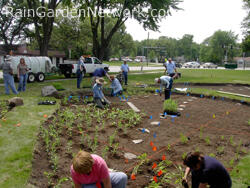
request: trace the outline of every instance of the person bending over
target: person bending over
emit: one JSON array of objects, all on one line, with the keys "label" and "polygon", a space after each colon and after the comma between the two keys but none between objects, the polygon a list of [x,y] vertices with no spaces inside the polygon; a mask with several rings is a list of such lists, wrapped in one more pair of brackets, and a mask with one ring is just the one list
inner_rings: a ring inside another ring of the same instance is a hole
[{"label": "person bending over", "polygon": [[83,151],[79,151],[77,155],[73,158],[73,163],[70,170],[71,172],[71,176],[75,186],[75,188],[126,188],[127,180],[127,176],[125,173],[121,172],[109,172],[107,165],[103,158],[100,157],[100,156]]},{"label": "person bending over", "polygon": [[160,84],[160,97],[161,95],[162,89],[164,86],[165,90],[165,100],[169,99],[170,98],[173,81],[173,80],[174,79],[169,76],[162,76],[159,78],[155,78],[155,83]]},{"label": "person bending over", "polygon": [[96,79],[96,82],[93,87],[93,94],[94,102],[97,106],[99,108],[104,109],[104,106],[107,105],[111,104],[111,102],[106,99],[103,93],[102,89],[102,85],[106,83],[105,82],[103,78],[100,78]]},{"label": "person bending over", "polygon": [[116,78],[114,78],[116,77],[112,75],[111,77],[110,75],[111,81],[112,79],[111,86],[112,90],[111,95],[112,96],[122,95],[122,91],[123,91],[122,87],[118,79]]},{"label": "person bending over", "polygon": [[232,184],[231,179],[229,174],[225,168],[219,161],[214,158],[208,156],[204,156],[200,153],[199,152],[196,152],[192,153],[188,153],[184,160],[184,165],[188,166],[187,167],[183,179],[187,184],[187,177],[190,172],[191,172],[192,176],[192,188],[206,188],[209,184],[210,188],[231,188]]}]

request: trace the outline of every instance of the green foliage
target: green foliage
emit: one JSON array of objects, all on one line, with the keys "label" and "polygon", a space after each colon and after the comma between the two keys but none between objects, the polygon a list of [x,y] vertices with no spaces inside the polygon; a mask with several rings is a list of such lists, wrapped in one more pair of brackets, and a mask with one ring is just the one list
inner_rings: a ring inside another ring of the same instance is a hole
[{"label": "green foliage", "polygon": [[136,175],[138,173],[140,166],[144,165],[142,164],[148,163],[149,159],[147,155],[147,153],[143,153],[143,154],[137,157],[140,161],[139,162],[134,168],[132,174]]},{"label": "green foliage", "polygon": [[180,139],[183,144],[186,144],[188,142],[188,138],[182,133],[180,135]]},{"label": "green foliage", "polygon": [[217,148],[217,153],[219,154],[223,154],[224,152],[224,146],[220,146],[218,147]]},{"label": "green foliage", "polygon": [[177,112],[178,105],[177,102],[171,99],[167,99],[169,100],[165,100],[163,106],[163,110],[166,111],[173,112]]},{"label": "green foliage", "polygon": [[211,142],[209,137],[207,136],[205,139],[206,144],[209,145],[210,145]]},{"label": "green foliage", "polygon": [[248,120],[248,126],[250,126],[250,120]]},{"label": "green foliage", "polygon": [[216,157],[214,153],[210,153],[209,156],[215,158]]},{"label": "green foliage", "polygon": [[65,90],[65,88],[61,85],[63,84],[55,82],[54,84],[53,82],[53,86],[58,90]]}]

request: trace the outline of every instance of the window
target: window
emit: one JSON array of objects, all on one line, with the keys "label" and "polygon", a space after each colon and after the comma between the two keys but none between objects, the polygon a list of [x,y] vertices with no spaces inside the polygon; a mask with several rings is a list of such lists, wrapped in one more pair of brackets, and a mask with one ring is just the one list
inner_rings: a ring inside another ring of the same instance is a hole
[{"label": "window", "polygon": [[94,60],[94,64],[102,64],[99,60],[95,58]]},{"label": "window", "polygon": [[91,58],[85,58],[85,59],[84,63],[87,64],[92,64],[92,62]]}]

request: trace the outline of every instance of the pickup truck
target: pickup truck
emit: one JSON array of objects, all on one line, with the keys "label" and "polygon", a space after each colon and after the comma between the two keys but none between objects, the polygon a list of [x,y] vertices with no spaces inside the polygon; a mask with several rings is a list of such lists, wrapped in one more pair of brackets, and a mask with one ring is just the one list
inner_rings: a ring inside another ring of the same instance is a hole
[{"label": "pickup truck", "polygon": [[[86,58],[85,59],[85,63],[84,61],[85,66],[84,73],[85,75],[87,73],[91,75],[97,68],[104,68],[104,69],[107,73],[109,70],[109,65],[107,64],[103,64],[98,58],[94,57],[88,57]],[[76,74],[77,68],[78,60],[64,60],[64,62],[60,64],[59,65],[59,69],[62,74],[67,78],[70,78],[71,76]]]}]

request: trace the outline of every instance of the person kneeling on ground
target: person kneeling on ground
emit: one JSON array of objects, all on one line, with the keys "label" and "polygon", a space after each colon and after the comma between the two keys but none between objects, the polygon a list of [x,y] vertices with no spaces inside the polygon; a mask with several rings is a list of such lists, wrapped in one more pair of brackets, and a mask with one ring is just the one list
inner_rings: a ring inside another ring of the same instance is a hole
[{"label": "person kneeling on ground", "polygon": [[109,172],[106,162],[100,156],[83,151],[79,151],[77,155],[74,157],[72,166],[71,167],[71,176],[75,186],[75,188],[126,188],[127,180],[127,176],[125,173],[121,172]]},{"label": "person kneeling on ground", "polygon": [[192,188],[206,188],[208,184],[211,188],[231,188],[232,184],[231,179],[229,174],[222,164],[217,160],[214,158],[208,156],[204,156],[200,153],[199,152],[196,152],[192,153],[188,153],[184,160],[184,165],[186,165],[187,166],[183,180],[187,183],[187,177],[191,170],[192,176]]},{"label": "person kneeling on ground", "polygon": [[123,91],[122,87],[118,79],[116,78],[114,78],[116,77],[112,75],[111,77],[110,75],[110,77],[112,81],[111,86],[112,90],[111,95],[112,96],[122,95],[122,91]]},{"label": "person kneeling on ground", "polygon": [[111,104],[111,102],[106,99],[102,91],[102,86],[105,82],[103,78],[100,78],[96,79],[96,82],[93,87],[93,92],[94,102],[97,106],[98,107],[102,109],[104,109],[104,105]]},{"label": "person kneeling on ground", "polygon": [[161,97],[162,88],[165,87],[165,100],[166,100],[170,98],[173,81],[173,80],[174,79],[169,76],[162,76],[159,78],[155,78],[155,83],[161,84],[160,85],[160,95]]}]

